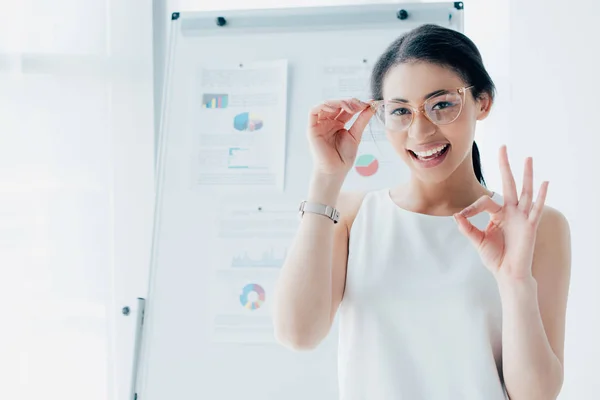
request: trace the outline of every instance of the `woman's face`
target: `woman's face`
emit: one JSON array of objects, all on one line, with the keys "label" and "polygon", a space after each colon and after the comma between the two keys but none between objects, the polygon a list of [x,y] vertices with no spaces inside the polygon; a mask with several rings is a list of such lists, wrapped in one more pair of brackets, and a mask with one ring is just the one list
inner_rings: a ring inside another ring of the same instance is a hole
[{"label": "woman's face", "polygon": [[[448,68],[428,63],[421,62],[400,64],[389,70],[383,81],[383,96],[384,100],[401,99],[403,101],[393,103],[394,116],[413,114],[413,120],[409,128],[401,131],[386,129],[387,137],[398,153],[419,180],[437,183],[445,180],[464,163],[472,165],[471,152],[474,139],[476,121],[485,118],[489,112],[491,101],[488,95],[476,100],[468,89],[462,97],[463,101],[461,113],[455,121],[446,125],[437,125],[432,122],[421,112],[414,113],[413,108],[419,109],[429,94],[442,90],[447,90],[456,93],[457,88],[468,86],[455,72]],[[442,92],[442,96],[434,95],[435,101],[429,103],[429,109],[435,112],[443,113],[445,107],[451,106]],[[385,112],[391,112],[392,108],[388,107]]]}]

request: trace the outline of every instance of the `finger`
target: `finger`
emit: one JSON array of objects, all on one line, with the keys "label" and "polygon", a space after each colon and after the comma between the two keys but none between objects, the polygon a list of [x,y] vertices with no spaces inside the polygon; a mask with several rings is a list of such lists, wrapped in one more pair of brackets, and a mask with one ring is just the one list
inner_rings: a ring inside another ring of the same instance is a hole
[{"label": "finger", "polygon": [[502,210],[502,206],[494,201],[491,197],[486,195],[481,197],[477,200],[471,205],[462,210],[459,214],[465,218],[469,218],[478,214],[482,212],[487,212],[491,214],[495,214],[500,212]]},{"label": "finger", "polygon": [[309,114],[309,121],[311,126],[315,126],[319,120],[319,119],[324,118],[326,114],[336,116],[340,113],[340,109],[325,103],[320,103],[310,109]]},{"label": "finger", "polygon": [[533,194],[533,162],[531,157],[528,157],[525,161],[524,171],[523,184],[521,195],[518,202],[519,204],[519,208],[527,213],[529,213],[531,209]]},{"label": "finger", "polygon": [[343,110],[341,114],[335,119],[341,120],[345,123],[351,120],[354,116],[367,108],[371,107],[371,104],[367,102],[363,102],[355,98],[348,101],[350,106],[352,110],[352,113],[348,113],[347,111]]},{"label": "finger", "polygon": [[453,215],[458,225],[459,231],[465,236],[477,247],[479,247],[484,238],[484,232],[475,227],[468,219],[459,213]]},{"label": "finger", "polygon": [[362,110],[366,105],[365,105],[357,99],[352,98],[352,99],[333,100],[329,100],[325,103],[330,106],[340,111],[348,113],[353,115]]},{"label": "finger", "polygon": [[340,100],[340,108],[344,111],[348,113],[355,114],[358,110],[359,112],[359,107],[353,103],[350,99]]},{"label": "finger", "polygon": [[310,116],[310,121],[313,126],[321,119],[336,119],[344,112],[354,115],[365,107],[362,106],[363,103],[356,99],[336,99],[334,100],[328,100],[316,106],[311,109]]},{"label": "finger", "polygon": [[529,215],[529,219],[534,225],[537,228],[542,215],[545,203],[549,182],[545,180],[542,184],[538,193],[537,199],[535,203],[532,208],[531,212]]},{"label": "finger", "polygon": [[365,105],[365,108],[362,110],[357,118],[349,129],[349,133],[359,142],[360,142],[363,133],[369,121],[372,117],[374,115],[372,110],[369,105]]},{"label": "finger", "polygon": [[351,109],[347,102],[343,100],[328,100],[312,108],[310,112],[311,124],[316,126],[317,121],[329,119],[334,120],[339,114],[345,110],[351,111]]},{"label": "finger", "polygon": [[506,146],[502,146],[500,150],[500,155],[499,160],[502,179],[503,185],[503,192],[504,200],[505,204],[514,205],[518,203],[515,180],[511,170],[508,158]]},{"label": "finger", "polygon": [[339,115],[335,118],[336,120],[344,123],[344,124],[351,120],[354,117],[355,113],[348,113],[347,111],[343,110],[342,110]]}]

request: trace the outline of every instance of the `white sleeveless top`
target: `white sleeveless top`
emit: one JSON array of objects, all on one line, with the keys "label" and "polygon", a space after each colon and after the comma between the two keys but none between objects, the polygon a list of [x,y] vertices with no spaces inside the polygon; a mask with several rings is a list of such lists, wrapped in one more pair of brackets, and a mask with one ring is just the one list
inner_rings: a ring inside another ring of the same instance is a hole
[{"label": "white sleeveless top", "polygon": [[[411,212],[397,207],[386,189],[368,193],[365,197],[351,229],[345,293],[339,311],[339,343],[338,369],[341,400],[506,400],[502,377],[501,350],[501,305],[497,285],[491,273],[485,268],[472,244],[460,233],[452,216],[433,216]],[[490,215],[483,213],[469,219],[476,227],[485,229]],[[492,199],[501,204],[503,198],[495,193]]]}]

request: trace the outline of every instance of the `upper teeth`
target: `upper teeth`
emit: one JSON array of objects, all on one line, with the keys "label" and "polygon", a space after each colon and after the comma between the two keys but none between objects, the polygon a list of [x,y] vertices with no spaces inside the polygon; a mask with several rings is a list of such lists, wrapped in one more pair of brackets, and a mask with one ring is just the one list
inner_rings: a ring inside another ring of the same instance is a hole
[{"label": "upper teeth", "polygon": [[414,151],[415,154],[421,157],[427,157],[435,154],[440,152],[446,148],[448,144],[444,144],[426,151],[420,152]]}]

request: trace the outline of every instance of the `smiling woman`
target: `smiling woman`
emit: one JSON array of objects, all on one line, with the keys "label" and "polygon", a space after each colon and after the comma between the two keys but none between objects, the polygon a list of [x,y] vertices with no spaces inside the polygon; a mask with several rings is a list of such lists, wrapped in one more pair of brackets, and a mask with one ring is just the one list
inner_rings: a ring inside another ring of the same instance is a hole
[{"label": "smiling woman", "polygon": [[[518,197],[505,146],[500,151],[503,194],[486,189],[474,136],[477,122],[489,116],[496,89],[473,42],[462,33],[434,25],[423,25],[398,38],[384,51],[373,69],[371,84],[373,101],[366,103],[353,99],[328,101],[311,109],[308,137],[316,163],[307,203],[314,205],[305,215],[283,268],[276,292],[275,321],[277,336],[282,343],[294,349],[311,349],[318,345],[328,332],[337,313],[340,318],[339,367],[340,394],[343,400],[379,398],[491,400],[556,398],[561,389],[566,298],[569,282],[570,258],[569,226],[560,212],[544,206],[548,183],[542,183],[537,200],[533,202],[533,166],[530,158],[526,160],[523,190]],[[374,115],[384,126],[388,140],[412,173],[407,184],[364,193],[341,193],[341,187],[355,159],[365,126]],[[321,206],[339,212],[341,222],[333,225],[330,215],[318,211]],[[344,125],[358,114],[349,130]]]}]

